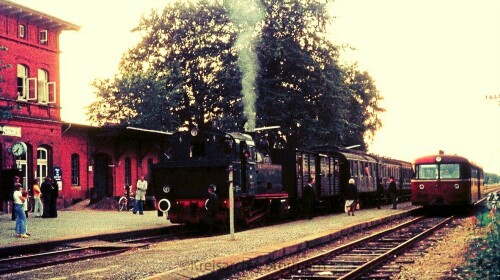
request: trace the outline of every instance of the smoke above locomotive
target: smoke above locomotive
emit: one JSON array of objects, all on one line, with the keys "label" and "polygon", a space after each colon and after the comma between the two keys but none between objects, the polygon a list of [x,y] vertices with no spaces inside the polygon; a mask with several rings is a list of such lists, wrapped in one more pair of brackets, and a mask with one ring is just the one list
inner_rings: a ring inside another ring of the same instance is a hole
[{"label": "smoke above locomotive", "polygon": [[259,1],[247,0],[227,0],[223,2],[229,13],[230,19],[240,31],[237,38],[235,45],[238,52],[238,64],[239,68],[242,73],[242,92],[244,109],[243,112],[247,120],[245,130],[252,131],[255,129],[256,121],[255,104],[256,100],[255,83],[259,67],[258,59],[255,47],[260,38],[259,25],[263,20],[265,16],[264,9]]}]

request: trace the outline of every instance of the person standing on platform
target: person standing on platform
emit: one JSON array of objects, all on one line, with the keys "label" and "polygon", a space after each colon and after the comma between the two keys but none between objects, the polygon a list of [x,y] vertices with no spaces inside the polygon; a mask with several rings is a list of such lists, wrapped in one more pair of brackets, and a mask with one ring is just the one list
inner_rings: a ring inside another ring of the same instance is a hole
[{"label": "person standing on platform", "polygon": [[39,184],[39,179],[35,179],[34,181],[33,188],[34,208],[34,217],[41,217],[43,214],[43,205],[41,201],[41,190]]},{"label": "person standing on platform", "polygon": [[382,183],[382,179],[380,177],[377,182],[377,209],[381,209],[382,200],[384,195],[384,187]]},{"label": "person standing on platform", "polygon": [[390,178],[390,182],[388,188],[389,197],[390,197],[392,204],[392,209],[397,209],[397,189],[394,177],[391,176]]},{"label": "person standing on platform", "polygon": [[24,204],[27,200],[28,193],[22,191],[22,184],[16,184],[15,187],[16,188],[13,194],[14,205],[14,209],[16,217],[16,228],[15,226],[16,237],[23,238],[28,238],[27,230],[26,223],[27,225],[26,216],[23,208]]},{"label": "person standing on platform", "polygon": [[148,185],[144,175],[141,175],[140,179],[137,181],[136,190],[136,198],[135,205],[133,209],[133,214],[136,214],[138,211],[140,215],[143,215],[143,209],[145,200],[146,192]]},{"label": "person standing on platform", "polygon": [[52,187],[52,191],[50,199],[50,203],[49,216],[52,218],[57,218],[57,206],[58,192],[59,188],[56,180],[52,177],[50,180],[51,185]]},{"label": "person standing on platform", "polygon": [[219,208],[218,197],[215,191],[216,191],[216,187],[214,184],[210,184],[207,189],[209,196],[206,203],[207,214],[204,219],[204,223],[206,224],[208,228],[207,233],[208,235],[212,235],[214,226],[216,222],[215,217],[218,212]]},{"label": "person standing on platform", "polygon": [[18,188],[20,185],[22,189],[22,186],[20,182],[20,177],[18,176],[14,176],[14,180],[11,192],[11,196],[10,197],[12,200],[12,206],[13,204],[12,211],[12,220],[16,220],[16,211],[14,211],[14,208],[15,204],[13,196],[14,193]]},{"label": "person standing on platform", "polygon": [[314,185],[315,181],[314,177],[311,176],[308,181],[307,185],[303,188],[302,201],[303,199],[304,213],[306,218],[310,220],[313,219],[314,205],[315,198]]},{"label": "person standing on platform", "polygon": [[352,177],[348,182],[348,186],[346,187],[345,194],[345,212],[350,216],[352,212],[352,216],[354,216],[354,213],[356,209],[356,206],[358,197],[357,188],[355,184],[355,181]]},{"label": "person standing on platform", "polygon": [[52,196],[53,188],[50,177],[46,177],[43,182],[41,186],[41,191],[43,202],[44,207],[43,208],[43,212],[42,217],[45,218],[49,218],[50,216],[51,196]]}]

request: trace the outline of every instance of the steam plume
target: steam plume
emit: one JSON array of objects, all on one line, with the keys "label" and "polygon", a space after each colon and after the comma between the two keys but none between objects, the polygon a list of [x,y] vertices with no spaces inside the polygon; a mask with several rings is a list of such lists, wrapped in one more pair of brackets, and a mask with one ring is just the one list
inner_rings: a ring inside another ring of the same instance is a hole
[{"label": "steam plume", "polygon": [[242,73],[242,90],[244,109],[244,113],[248,121],[244,130],[251,131],[255,130],[255,103],[256,99],[255,86],[255,82],[259,67],[257,55],[254,47],[260,38],[260,34],[258,24],[264,19],[265,11],[259,0],[225,0],[224,3],[229,12],[231,21],[241,30],[236,41],[236,48],[238,52],[238,65]]}]

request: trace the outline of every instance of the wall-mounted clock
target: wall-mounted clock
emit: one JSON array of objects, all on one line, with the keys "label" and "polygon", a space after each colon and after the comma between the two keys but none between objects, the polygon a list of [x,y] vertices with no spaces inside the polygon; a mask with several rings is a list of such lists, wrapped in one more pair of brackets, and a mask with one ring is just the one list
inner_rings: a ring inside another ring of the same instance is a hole
[{"label": "wall-mounted clock", "polygon": [[25,143],[23,142],[17,142],[12,145],[12,152],[14,156],[20,156],[26,153],[27,149],[27,147]]}]

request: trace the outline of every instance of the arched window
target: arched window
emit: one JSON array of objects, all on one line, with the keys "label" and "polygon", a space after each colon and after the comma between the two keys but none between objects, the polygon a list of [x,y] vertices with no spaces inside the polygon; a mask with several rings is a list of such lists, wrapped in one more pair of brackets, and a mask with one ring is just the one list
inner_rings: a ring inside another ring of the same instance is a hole
[{"label": "arched window", "polygon": [[29,91],[28,82],[28,73],[29,75],[28,67],[24,65],[18,63],[17,68],[17,87],[18,99],[25,100],[29,99],[28,98]]},{"label": "arched window", "polygon": [[77,154],[72,154],[71,157],[71,184],[74,186],[78,186],[80,183],[80,179],[79,181],[80,175],[80,162],[79,155]]},{"label": "arched window", "polygon": [[128,157],[126,157],[125,160],[125,184],[126,186],[130,186],[132,185],[131,178],[131,159]]},{"label": "arched window", "polygon": [[49,93],[48,88],[48,86],[49,76],[47,71],[43,69],[38,69],[38,78],[37,85],[38,97],[38,101],[41,103],[48,103],[49,98],[48,93]]},{"label": "arched window", "polygon": [[37,171],[38,177],[40,180],[40,182],[43,182],[44,178],[48,176],[48,150],[42,147],[37,149]]}]

